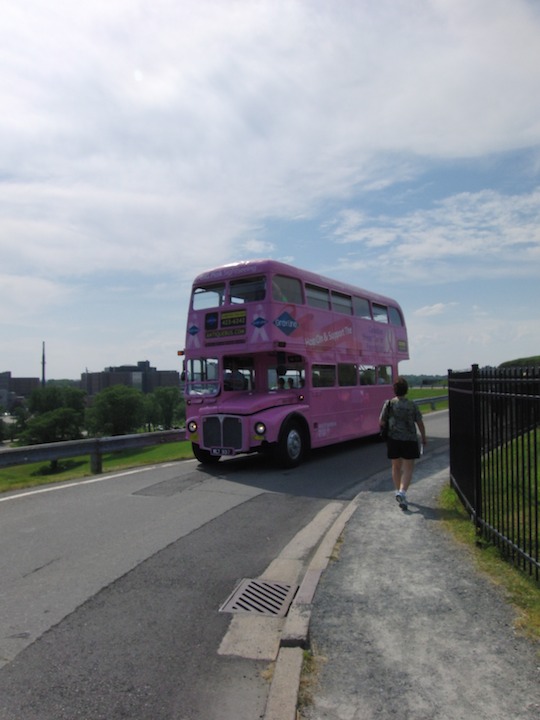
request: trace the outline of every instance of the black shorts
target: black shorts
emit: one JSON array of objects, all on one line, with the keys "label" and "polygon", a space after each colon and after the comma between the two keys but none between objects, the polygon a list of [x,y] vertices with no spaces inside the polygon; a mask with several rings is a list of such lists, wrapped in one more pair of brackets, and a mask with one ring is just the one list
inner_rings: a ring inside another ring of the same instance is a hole
[{"label": "black shorts", "polygon": [[405,441],[388,438],[387,443],[387,457],[390,459],[396,459],[400,458],[405,459],[418,459],[420,455],[419,445],[417,441]]}]

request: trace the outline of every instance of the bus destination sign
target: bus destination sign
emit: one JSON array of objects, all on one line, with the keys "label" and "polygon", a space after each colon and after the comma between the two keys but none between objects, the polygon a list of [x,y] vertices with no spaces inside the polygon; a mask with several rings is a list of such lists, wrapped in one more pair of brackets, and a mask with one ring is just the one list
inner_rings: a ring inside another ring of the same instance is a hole
[{"label": "bus destination sign", "polygon": [[224,338],[234,336],[242,336],[246,334],[246,329],[247,315],[246,310],[236,310],[221,313],[221,316],[217,313],[208,313],[205,318],[205,335],[206,339],[213,339]]}]

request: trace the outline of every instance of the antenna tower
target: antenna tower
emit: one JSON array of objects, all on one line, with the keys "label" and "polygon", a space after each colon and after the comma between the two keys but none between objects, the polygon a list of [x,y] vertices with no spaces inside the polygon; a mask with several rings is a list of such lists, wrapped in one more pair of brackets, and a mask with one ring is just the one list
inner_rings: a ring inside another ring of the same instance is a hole
[{"label": "antenna tower", "polygon": [[46,363],[45,356],[45,343],[43,340],[42,345],[42,372],[41,383],[42,387],[45,387],[46,382],[45,377],[45,367]]}]

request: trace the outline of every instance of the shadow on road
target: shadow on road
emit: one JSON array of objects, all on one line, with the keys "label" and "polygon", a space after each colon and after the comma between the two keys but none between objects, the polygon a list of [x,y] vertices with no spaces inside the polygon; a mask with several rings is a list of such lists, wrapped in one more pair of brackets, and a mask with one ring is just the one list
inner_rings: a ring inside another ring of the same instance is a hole
[{"label": "shadow on road", "polygon": [[[312,451],[308,459],[297,468],[285,469],[277,467],[263,455],[251,455],[222,460],[215,465],[205,466],[199,464],[197,472],[205,476],[229,480],[236,483],[262,489],[269,492],[276,492],[306,497],[347,500],[353,499],[361,489],[363,483],[374,475],[390,468],[386,454],[386,446],[377,439],[365,438]],[[446,439],[434,439],[430,445],[430,453],[448,444]],[[388,487],[375,487],[370,489],[385,491]]]}]

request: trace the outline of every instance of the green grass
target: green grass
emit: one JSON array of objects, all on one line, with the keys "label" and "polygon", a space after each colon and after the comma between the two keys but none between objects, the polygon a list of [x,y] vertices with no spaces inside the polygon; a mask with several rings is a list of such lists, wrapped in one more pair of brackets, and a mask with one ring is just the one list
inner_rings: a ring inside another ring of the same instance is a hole
[{"label": "green grass", "polygon": [[[58,467],[55,471],[51,470],[50,463],[36,463],[16,466],[0,470],[0,492],[28,488],[50,483],[67,481],[81,478],[92,475],[89,455],[58,461]],[[166,443],[137,450],[103,454],[103,472],[109,472],[139,466],[150,465],[193,458],[191,443],[185,442]]]},{"label": "green grass", "polygon": [[[425,398],[444,396],[448,396],[448,392],[447,388],[439,388],[410,388],[407,397],[411,400],[417,400]],[[423,404],[419,407],[423,415],[432,411],[431,404]],[[448,409],[448,400],[436,403],[436,410]]]},{"label": "green grass", "polygon": [[539,542],[537,522],[537,499],[540,495],[540,467],[534,459],[540,457],[540,435],[534,430],[496,448],[482,458],[482,490],[486,503],[484,514],[485,520],[529,553],[533,552],[531,547],[526,547],[529,540],[534,544]]},{"label": "green grass", "polygon": [[516,609],[516,629],[536,642],[540,642],[540,584],[522,571],[507,562],[496,547],[484,542],[479,542],[475,528],[456,493],[450,486],[446,486],[441,493],[440,502],[443,524],[459,544],[468,550],[478,570],[501,588],[507,600]]}]

